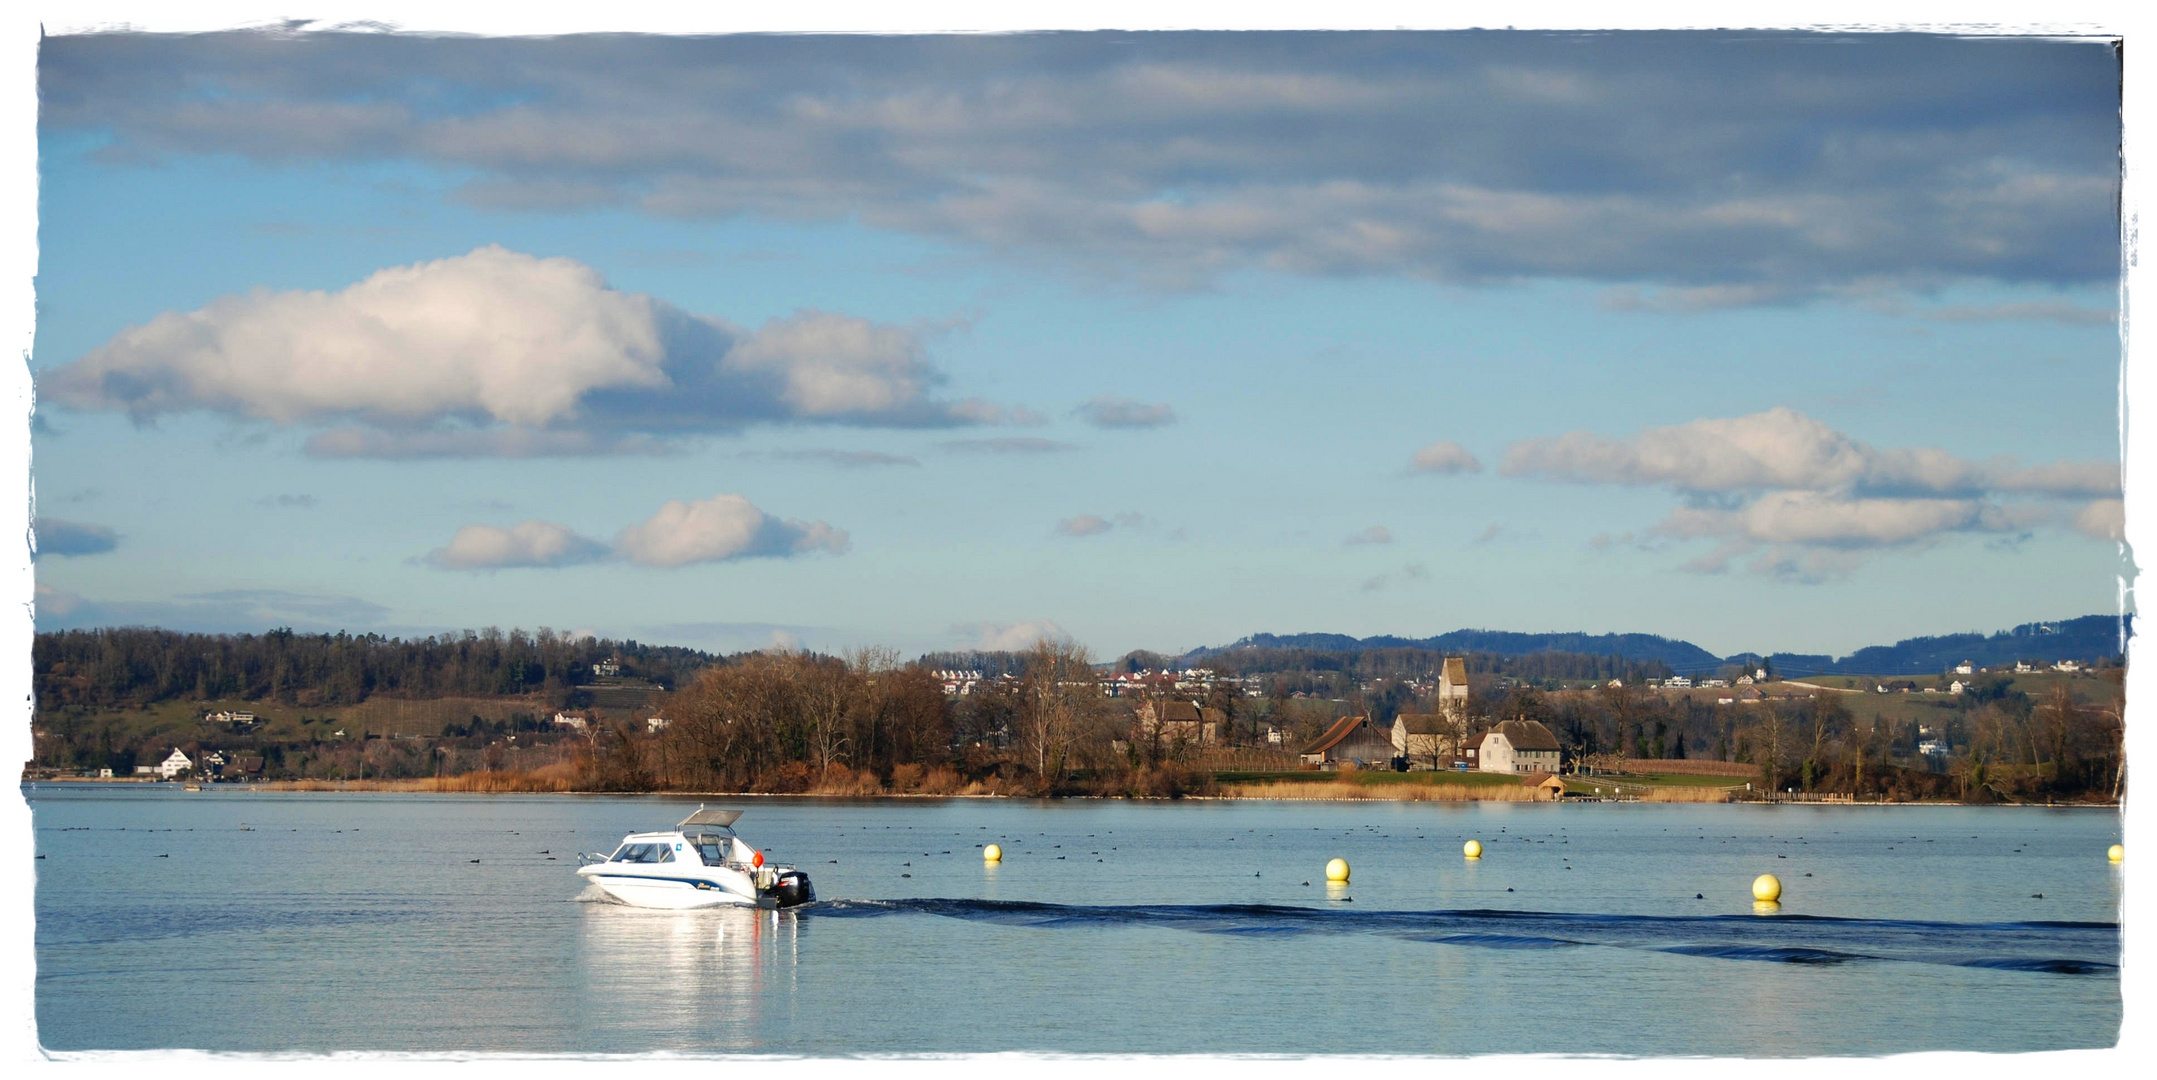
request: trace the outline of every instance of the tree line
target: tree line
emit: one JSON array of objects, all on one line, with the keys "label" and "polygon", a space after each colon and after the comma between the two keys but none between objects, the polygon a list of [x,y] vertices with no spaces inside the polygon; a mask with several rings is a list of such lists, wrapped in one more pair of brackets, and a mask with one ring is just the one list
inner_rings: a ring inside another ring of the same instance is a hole
[{"label": "tree line", "polygon": [[545,627],[534,633],[489,629],[411,639],[369,634],[298,634],[287,628],[260,634],[196,634],[149,628],[116,628],[38,633],[33,644],[34,686],[40,708],[137,706],[172,700],[271,700],[304,706],[356,704],[376,694],[406,697],[549,695],[562,705],[577,688],[593,681],[592,664],[615,658],[629,672],[666,687],[719,659],[697,650],[561,634]]},{"label": "tree line", "polygon": [[[1593,762],[1599,758],[1716,760],[1757,765],[1767,789],[1846,794],[1861,798],[1951,798],[1975,802],[2119,797],[2124,788],[2124,693],[2116,668],[2106,676],[2104,701],[2081,703],[2066,682],[2055,683],[2040,700],[2010,688],[2006,679],[1994,679],[1939,712],[1931,724],[1884,718],[1860,696],[1822,692],[1731,707],[1710,705],[1686,696],[1666,696],[1630,686],[1551,694],[1522,687],[1471,706],[1495,719],[1535,719],[1548,726],[1575,760]],[[1918,748],[1929,737],[1950,749],[1945,755],[1926,757]]]}]

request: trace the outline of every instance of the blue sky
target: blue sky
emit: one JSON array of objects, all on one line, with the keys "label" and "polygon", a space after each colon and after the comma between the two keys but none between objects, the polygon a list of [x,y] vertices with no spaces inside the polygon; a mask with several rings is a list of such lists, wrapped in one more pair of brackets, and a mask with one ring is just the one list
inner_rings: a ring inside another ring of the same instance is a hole
[{"label": "blue sky", "polygon": [[42,56],[36,435],[40,627],[146,622],[203,630],[551,627],[714,648],[1019,645],[1042,631],[1070,634],[1102,654],[1224,643],[1251,631],[1426,635],[1458,628],[1661,632],[1715,649],[1845,652],[1870,642],[2115,609],[2118,581],[2117,68],[2101,43],[1654,33],[457,40],[390,36],[102,35],[50,39]]}]

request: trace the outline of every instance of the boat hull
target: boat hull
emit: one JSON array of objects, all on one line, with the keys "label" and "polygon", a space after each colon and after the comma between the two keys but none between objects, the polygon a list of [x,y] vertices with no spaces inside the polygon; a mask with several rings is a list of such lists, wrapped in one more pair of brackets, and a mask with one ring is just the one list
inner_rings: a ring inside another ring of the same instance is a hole
[{"label": "boat hull", "polygon": [[754,907],[776,907],[775,899],[741,895],[709,882],[636,875],[586,874],[587,881],[611,898],[632,906],[678,910],[727,906]]}]

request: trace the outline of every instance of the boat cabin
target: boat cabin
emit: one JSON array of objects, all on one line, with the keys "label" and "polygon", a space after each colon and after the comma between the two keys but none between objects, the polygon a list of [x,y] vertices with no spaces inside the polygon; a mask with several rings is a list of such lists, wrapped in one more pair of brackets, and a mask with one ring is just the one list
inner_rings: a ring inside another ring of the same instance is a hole
[{"label": "boat cabin", "polygon": [[761,855],[738,837],[731,828],[741,811],[701,809],[682,822],[672,831],[631,834],[605,861],[623,863],[659,863],[682,862],[747,870],[762,864]]}]

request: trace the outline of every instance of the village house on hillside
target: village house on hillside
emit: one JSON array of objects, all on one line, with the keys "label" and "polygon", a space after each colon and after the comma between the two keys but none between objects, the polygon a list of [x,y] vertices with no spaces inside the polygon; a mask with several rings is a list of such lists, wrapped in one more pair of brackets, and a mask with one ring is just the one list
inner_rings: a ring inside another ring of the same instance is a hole
[{"label": "village house on hillside", "polygon": [[1367,716],[1343,717],[1301,752],[1302,760],[1308,764],[1337,767],[1346,763],[1352,763],[1359,767],[1388,767],[1396,752],[1389,733],[1372,725]]},{"label": "village house on hillside", "polygon": [[194,762],[176,746],[167,758],[155,768],[161,779],[169,780],[193,768]]},{"label": "village house on hillside", "polygon": [[1142,735],[1172,741],[1179,739],[1191,745],[1205,746],[1217,744],[1225,717],[1220,710],[1201,707],[1192,702],[1143,700],[1134,709]]},{"label": "village house on hillside", "polygon": [[1554,735],[1541,722],[1529,720],[1503,721],[1483,735],[1479,748],[1479,770],[1487,772],[1526,773],[1559,771],[1562,754],[1561,747]]}]

